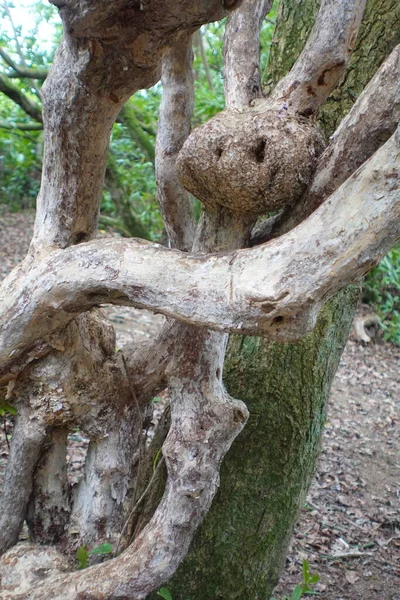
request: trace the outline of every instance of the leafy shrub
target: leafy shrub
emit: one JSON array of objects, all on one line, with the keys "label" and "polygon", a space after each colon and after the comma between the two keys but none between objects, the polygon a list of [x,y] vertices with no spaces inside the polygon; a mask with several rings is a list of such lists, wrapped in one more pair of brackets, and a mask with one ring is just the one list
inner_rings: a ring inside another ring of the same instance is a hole
[{"label": "leafy shrub", "polygon": [[386,256],[366,277],[364,287],[364,301],[368,303],[376,312],[381,319],[384,339],[400,346],[400,244],[397,244]]}]

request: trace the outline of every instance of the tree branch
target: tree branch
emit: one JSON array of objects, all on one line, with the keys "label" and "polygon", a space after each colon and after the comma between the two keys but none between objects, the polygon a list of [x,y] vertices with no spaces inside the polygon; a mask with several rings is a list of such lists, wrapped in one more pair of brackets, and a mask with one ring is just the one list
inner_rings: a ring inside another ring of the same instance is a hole
[{"label": "tree branch", "polygon": [[254,98],[258,98],[263,96],[261,81],[259,48],[260,44],[259,36],[264,17],[271,9],[273,0],[244,0],[239,8],[228,18],[224,39],[225,91],[226,107],[237,108],[247,107]]},{"label": "tree branch", "polygon": [[312,330],[322,304],[337,291],[372,268],[394,244],[400,235],[400,197],[398,183],[400,160],[399,135],[398,131],[316,211],[293,231],[265,245],[231,254],[201,257],[189,256],[135,240],[100,240],[52,253],[16,284],[12,275],[3,284],[3,299],[0,306],[0,373],[7,373],[15,360],[37,343],[42,348],[43,342],[79,312],[102,303],[132,305],[153,310],[186,322],[225,331],[265,335],[281,341],[298,339]]},{"label": "tree branch", "polygon": [[8,130],[31,131],[39,131],[43,130],[43,125],[39,123],[11,123],[1,120],[0,121],[0,128]]},{"label": "tree branch", "polygon": [[2,92],[14,102],[21,107],[23,111],[41,124],[43,121],[41,107],[33,101],[8,79],[5,75],[0,73],[0,92]]},{"label": "tree branch", "polygon": [[192,210],[190,195],[183,187],[177,176],[176,169],[176,162],[177,156],[190,132],[194,98],[194,86],[192,68],[193,57],[192,48],[192,38],[190,34],[180,39],[179,43],[170,48],[164,56],[162,64],[162,76],[163,92],[159,115],[156,148],[156,166],[157,196],[171,247],[189,251],[192,247],[195,225]]},{"label": "tree branch", "polygon": [[329,145],[320,158],[312,184],[299,202],[293,207],[259,225],[252,233],[251,244],[256,245],[289,231],[306,218],[324,202],[327,197],[331,194],[384,143],[394,132],[400,119],[400,44],[391,53],[359,97],[332,137]]},{"label": "tree branch", "polygon": [[271,98],[282,103],[286,107],[300,115],[309,116],[316,113],[318,109],[337,85],[353,50],[365,7],[365,0],[323,0],[313,29],[303,51],[288,75],[278,83],[272,93]]},{"label": "tree branch", "polygon": [[40,81],[44,81],[48,74],[48,69],[36,69],[28,67],[25,65],[18,65],[4,49],[5,48],[0,47],[0,55],[3,59],[6,64],[14,70],[6,74],[8,78],[24,78],[35,79]]},{"label": "tree branch", "polygon": [[0,497],[0,555],[17,542],[25,517],[26,509],[32,489],[34,468],[39,459],[44,443],[47,429],[43,421],[34,414],[30,406],[20,403],[11,446],[10,456],[7,464],[2,493]]}]

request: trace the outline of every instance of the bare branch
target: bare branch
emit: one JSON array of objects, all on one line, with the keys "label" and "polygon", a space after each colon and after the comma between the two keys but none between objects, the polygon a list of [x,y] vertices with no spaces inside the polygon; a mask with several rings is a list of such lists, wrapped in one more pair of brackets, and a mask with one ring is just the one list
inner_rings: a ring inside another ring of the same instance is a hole
[{"label": "bare branch", "polygon": [[306,116],[314,114],[337,85],[344,70],[354,47],[365,6],[365,0],[323,0],[313,29],[303,51],[288,75],[278,83],[272,94],[273,99],[280,102],[297,113]]},{"label": "bare branch", "polygon": [[43,120],[41,107],[37,103],[33,101],[8,79],[5,75],[0,73],[0,92],[2,92],[14,102],[21,107],[23,111],[41,124]]},{"label": "bare branch", "polygon": [[383,64],[357,100],[332,137],[331,142],[319,161],[318,168],[306,200],[306,209],[303,216],[307,216],[321,204],[323,200],[331,194],[384,143],[388,140],[395,130],[400,120],[400,45],[398,45]]},{"label": "bare branch", "polygon": [[331,142],[321,157],[311,186],[299,203],[292,209],[278,218],[272,229],[265,227],[263,241],[270,239],[274,235],[285,233],[306,218],[324,202],[327,197],[331,194],[384,143],[394,132],[400,120],[400,44],[391,53],[359,97],[332,137]]},{"label": "bare branch", "polygon": [[400,234],[399,151],[399,134],[395,133],[385,144],[316,211],[293,231],[265,245],[231,254],[200,257],[186,257],[180,253],[134,240],[101,240],[54,252],[35,267],[16,285],[11,275],[9,285],[3,283],[3,299],[0,306],[0,372],[8,373],[8,366],[36,343],[41,347],[45,339],[83,310],[102,303],[127,304],[150,309],[187,322],[219,330],[264,335],[281,341],[298,339],[312,329],[322,304],[337,291],[369,270],[394,245]]},{"label": "bare branch", "polygon": [[24,78],[35,79],[40,81],[44,81],[48,75],[48,71],[45,69],[36,69],[28,67],[25,65],[18,65],[12,58],[4,49],[5,48],[0,47],[0,55],[3,59],[6,64],[14,70],[7,73],[7,78]]},{"label": "bare branch", "polygon": [[11,123],[4,121],[0,120],[0,128],[8,130],[27,131],[38,131],[43,130],[43,125],[40,123]]},{"label": "bare branch", "polygon": [[195,225],[192,210],[190,195],[184,188],[178,179],[176,172],[176,158],[190,132],[194,98],[194,86],[192,68],[193,55],[192,50],[192,35],[186,35],[179,43],[168,50],[163,58],[162,67],[162,76],[163,92],[159,115],[156,149],[156,163],[157,197],[160,206],[171,247],[189,251],[192,247]]},{"label": "bare branch", "polygon": [[248,106],[253,99],[263,96],[261,81],[259,49],[260,43],[259,38],[262,22],[265,16],[270,10],[272,6],[272,0],[244,0],[239,8],[229,17],[225,32],[224,43],[225,83],[225,97],[227,107],[240,108]]}]

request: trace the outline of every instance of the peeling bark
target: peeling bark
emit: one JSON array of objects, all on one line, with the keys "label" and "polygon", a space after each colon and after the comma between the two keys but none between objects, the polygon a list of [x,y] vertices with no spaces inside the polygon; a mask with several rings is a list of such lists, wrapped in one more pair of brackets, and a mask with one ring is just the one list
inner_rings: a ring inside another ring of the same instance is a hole
[{"label": "peeling bark", "polygon": [[260,67],[259,50],[260,43],[259,38],[262,22],[272,7],[272,0],[244,0],[239,8],[228,18],[224,39],[224,69],[225,79],[224,83],[226,106],[232,108],[240,108],[248,106],[255,99],[263,96]]},{"label": "peeling bark", "polygon": [[64,534],[70,515],[70,504],[66,462],[67,446],[67,429],[58,429],[53,431],[48,446],[42,454],[40,461],[35,471],[32,495],[29,504],[26,518],[31,540],[36,543],[47,544],[55,544],[59,542]]},{"label": "peeling bark", "polygon": [[33,471],[39,459],[46,437],[46,427],[42,420],[36,416],[28,405],[22,403],[18,408],[18,414],[13,435],[9,459],[7,464],[2,493],[0,500],[0,555],[17,543],[24,519],[27,506],[32,489],[33,481]]}]

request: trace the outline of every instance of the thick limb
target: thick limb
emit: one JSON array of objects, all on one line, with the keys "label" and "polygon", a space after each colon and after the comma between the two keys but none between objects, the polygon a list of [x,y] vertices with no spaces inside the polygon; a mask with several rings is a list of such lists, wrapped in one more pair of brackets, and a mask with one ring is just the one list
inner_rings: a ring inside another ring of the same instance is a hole
[{"label": "thick limb", "polygon": [[[29,272],[17,287],[8,289],[1,304],[0,357],[1,373],[6,374],[22,353],[37,343],[42,346],[45,339],[50,344],[51,334],[68,322],[79,312],[101,303],[128,304],[157,311],[186,322],[226,331],[261,334],[280,340],[296,339],[311,330],[321,305],[338,290],[366,272],[393,246],[400,234],[399,223],[400,200],[398,187],[400,138],[396,132],[389,140],[316,211],[293,231],[267,244],[231,254],[203,257],[190,257],[139,241],[111,240],[94,241],[54,253]],[[167,281],[163,276],[166,271],[171,274]]]},{"label": "thick limb", "polygon": [[364,11],[366,0],[323,0],[313,29],[303,51],[288,75],[279,82],[272,93],[272,98],[281,103],[284,107],[304,116],[309,116],[317,112],[319,108],[337,85],[344,71],[354,46]]}]

